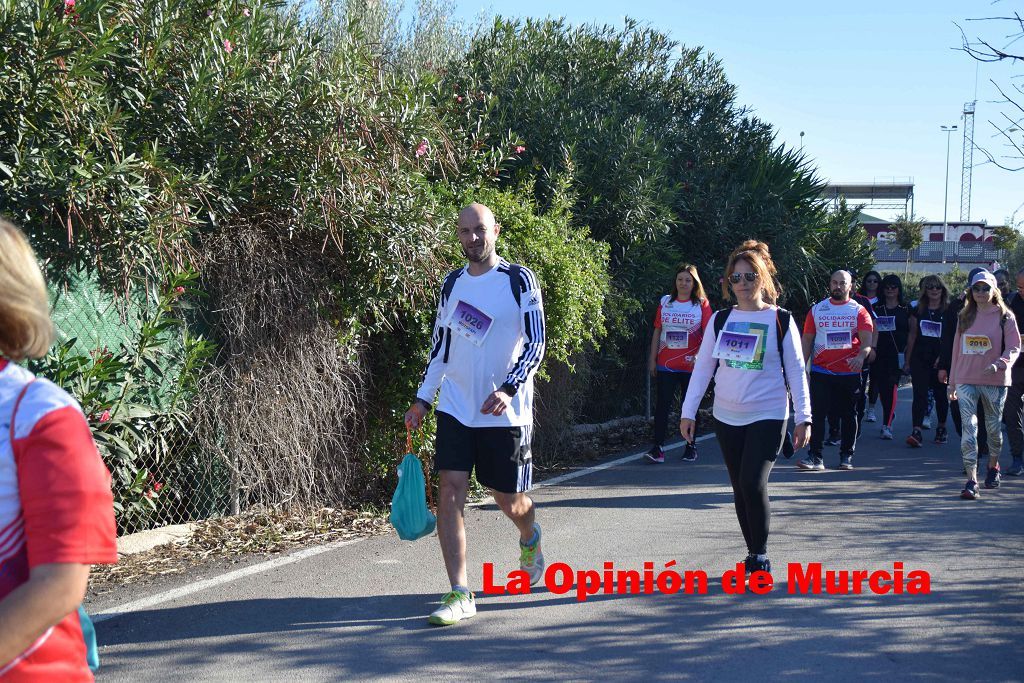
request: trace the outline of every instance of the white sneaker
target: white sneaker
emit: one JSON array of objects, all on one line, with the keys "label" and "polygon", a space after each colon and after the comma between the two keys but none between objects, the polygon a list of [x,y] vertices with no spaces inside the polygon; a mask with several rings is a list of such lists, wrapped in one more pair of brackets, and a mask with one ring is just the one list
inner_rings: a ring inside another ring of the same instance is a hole
[{"label": "white sneaker", "polygon": [[545,563],[543,554],[541,550],[541,528],[538,523],[534,523],[533,527],[538,540],[537,543],[531,546],[524,546],[520,541],[520,566],[521,570],[526,571],[530,578],[530,586],[535,585],[543,576],[545,568]]},{"label": "white sneaker", "polygon": [[893,434],[890,427],[883,425],[881,429],[881,439],[886,440],[893,440]]},{"label": "white sneaker", "polygon": [[460,591],[452,591],[443,596],[441,606],[429,615],[428,622],[435,625],[453,625],[464,619],[472,617],[476,615],[475,599],[472,593],[464,593]]},{"label": "white sneaker", "polygon": [[864,417],[865,422],[873,423],[877,421],[876,413],[873,408],[868,408],[865,414],[865,419]]}]

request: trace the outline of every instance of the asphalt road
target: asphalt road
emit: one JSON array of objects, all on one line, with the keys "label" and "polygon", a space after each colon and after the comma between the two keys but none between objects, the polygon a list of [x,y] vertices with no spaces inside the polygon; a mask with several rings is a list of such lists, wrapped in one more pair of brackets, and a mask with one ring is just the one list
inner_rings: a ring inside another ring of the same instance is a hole
[{"label": "asphalt road", "polygon": [[[573,592],[560,596],[538,585],[529,595],[478,595],[478,616],[449,628],[431,627],[425,618],[448,587],[435,536],[408,544],[391,535],[336,548],[208,587],[185,578],[175,599],[114,616],[123,606],[99,602],[90,608],[109,617],[97,625],[103,666],[97,680],[316,681],[367,679],[717,680],[812,679],[950,679],[1021,680],[1024,675],[1024,478],[1005,477],[1000,490],[983,490],[980,501],[962,501],[958,442],[911,451],[901,440],[881,442],[877,424],[867,424],[851,472],[837,471],[838,449],[826,447],[827,472],[803,473],[781,457],[769,482],[774,511],[769,549],[777,584],[767,595],[726,595],[717,579],[745,555],[724,467],[714,439],[702,442],[697,463],[680,463],[675,449],[661,466],[634,460],[535,491],[548,563],[564,562],[576,570],[601,570],[609,560],[618,569],[641,569],[645,562],[707,572],[711,583],[706,594],[595,595],[580,603]],[[830,570],[893,570],[894,563],[930,573],[929,595],[890,594],[803,595],[787,593],[787,564],[818,562]],[[467,510],[471,585],[480,589],[483,562],[493,562],[500,577],[518,563],[516,531],[492,504]],[[908,434],[909,393],[902,391],[895,433]]]}]

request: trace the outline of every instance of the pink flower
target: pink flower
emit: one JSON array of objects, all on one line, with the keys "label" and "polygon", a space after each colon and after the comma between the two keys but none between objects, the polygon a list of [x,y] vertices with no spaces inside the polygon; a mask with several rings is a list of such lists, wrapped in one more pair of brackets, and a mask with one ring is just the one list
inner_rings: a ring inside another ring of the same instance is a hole
[{"label": "pink flower", "polygon": [[226,52],[230,54],[233,50],[233,46],[230,40],[225,39],[223,42],[223,47]]},{"label": "pink flower", "polygon": [[175,292],[180,295],[181,294],[185,293],[185,288],[182,286],[178,286],[175,288]]},{"label": "pink flower", "polygon": [[248,17],[249,17],[251,13],[249,9],[247,8],[243,8],[242,12],[243,16]]},{"label": "pink flower", "polygon": [[526,147],[522,145],[516,145],[514,148],[514,153],[519,154],[523,153],[526,149]]},{"label": "pink flower", "polygon": [[421,157],[428,153],[429,146],[428,142],[425,138],[416,148],[415,153],[416,158]]},{"label": "pink flower", "polygon": [[76,3],[76,0],[65,0],[64,5],[64,12],[65,16],[73,14]]},{"label": "pink flower", "polygon": [[105,423],[111,419],[111,414],[109,410],[104,410],[99,419],[99,423]]},{"label": "pink flower", "polygon": [[163,488],[164,484],[161,482],[155,482],[153,486],[153,491],[158,492]]},{"label": "pink flower", "polygon": [[464,99],[461,95],[457,95],[456,97],[456,101],[460,103],[463,102],[463,98]]}]

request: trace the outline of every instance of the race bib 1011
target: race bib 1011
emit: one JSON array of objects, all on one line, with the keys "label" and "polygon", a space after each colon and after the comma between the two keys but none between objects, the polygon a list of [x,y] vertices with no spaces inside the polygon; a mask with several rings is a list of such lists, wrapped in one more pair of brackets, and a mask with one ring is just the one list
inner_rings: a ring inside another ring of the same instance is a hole
[{"label": "race bib 1011", "polygon": [[713,357],[722,360],[727,360],[749,363],[754,360],[759,338],[757,334],[734,332],[722,330],[719,334],[714,347]]},{"label": "race bib 1011", "polygon": [[992,343],[989,337],[985,335],[976,335],[964,334],[962,338],[962,351],[964,355],[983,355],[992,349]]},{"label": "race bib 1011", "polygon": [[477,346],[482,346],[492,326],[492,318],[474,306],[460,300],[457,305],[449,321],[449,326],[453,332],[467,339]]}]

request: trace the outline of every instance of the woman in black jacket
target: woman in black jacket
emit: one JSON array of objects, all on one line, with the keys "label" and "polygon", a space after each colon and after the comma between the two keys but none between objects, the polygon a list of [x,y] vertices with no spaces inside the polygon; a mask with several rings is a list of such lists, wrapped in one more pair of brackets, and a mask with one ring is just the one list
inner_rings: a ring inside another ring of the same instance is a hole
[{"label": "woman in black jacket", "polygon": [[877,355],[871,367],[871,382],[873,387],[877,387],[883,408],[882,417],[881,438],[887,440],[893,439],[891,426],[894,419],[898,385],[905,364],[904,353],[907,345],[910,312],[903,302],[902,282],[898,275],[890,274],[882,278],[879,299],[874,305],[875,318],[875,341],[873,345]]}]

